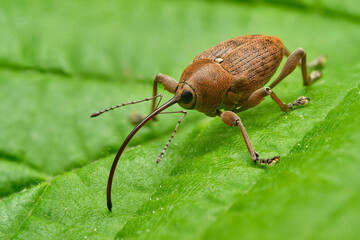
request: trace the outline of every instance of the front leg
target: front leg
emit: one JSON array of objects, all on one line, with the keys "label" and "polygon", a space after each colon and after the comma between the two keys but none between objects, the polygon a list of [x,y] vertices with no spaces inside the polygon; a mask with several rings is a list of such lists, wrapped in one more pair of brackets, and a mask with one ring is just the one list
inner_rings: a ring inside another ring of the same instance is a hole
[{"label": "front leg", "polygon": [[218,110],[218,114],[221,118],[224,123],[232,127],[233,126],[238,126],[240,129],[251,158],[255,163],[258,162],[261,164],[266,164],[270,165],[274,163],[279,159],[280,159],[280,156],[276,156],[272,158],[264,159],[259,158],[259,156],[252,146],[249,138],[244,126],[241,121],[241,120],[234,112],[228,111],[223,112],[219,111]]},{"label": "front leg", "polygon": [[[176,81],[176,80],[169,76],[161,73],[158,73],[155,77],[153,83],[153,96],[156,96],[157,94],[157,84],[159,83],[163,85],[165,89],[166,90],[171,93],[175,93],[176,88],[178,84]],[[153,112],[155,110],[156,106],[156,101],[154,98],[152,102],[151,112]]]},{"label": "front leg", "polygon": [[[165,89],[166,90],[171,93],[175,93],[176,88],[178,84],[175,79],[174,79],[167,75],[160,73],[158,73],[155,77],[153,81],[153,93],[151,109],[151,113],[156,110],[157,106],[160,102],[162,98],[162,93],[161,95],[158,104],[156,104],[157,100],[155,96],[157,96],[157,84],[159,83],[163,85]],[[135,125],[139,124],[145,117],[141,114],[137,112],[133,112],[130,116],[130,122],[134,124]],[[155,118],[154,116],[153,120],[157,120],[156,116]]]}]

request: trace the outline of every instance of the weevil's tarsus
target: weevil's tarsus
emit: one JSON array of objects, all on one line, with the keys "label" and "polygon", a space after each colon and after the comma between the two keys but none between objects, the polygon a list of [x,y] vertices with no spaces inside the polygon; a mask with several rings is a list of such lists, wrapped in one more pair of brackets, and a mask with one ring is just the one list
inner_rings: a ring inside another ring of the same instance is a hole
[{"label": "weevil's tarsus", "polygon": [[135,127],[122,144],[116,155],[111,168],[108,180],[107,191],[107,206],[110,212],[112,208],[111,195],[111,191],[113,178],[117,164],[123,152],[127,145],[133,137],[138,131],[144,125],[158,114],[167,108],[179,101],[179,97],[180,96],[176,95],[174,97],[167,102],[151,113],[140,123]]},{"label": "weevil's tarsus", "polygon": [[292,103],[290,103],[288,104],[288,108],[291,109],[295,106],[304,105],[310,101],[310,98],[308,97],[300,96],[299,98]]},{"label": "weevil's tarsus", "polygon": [[312,82],[322,77],[322,75],[321,71],[317,70],[315,70],[310,73],[310,78],[311,82]]},{"label": "weevil's tarsus", "polygon": [[309,63],[307,65],[308,68],[323,68],[325,64],[327,59],[326,56],[321,56],[313,60]]},{"label": "weevil's tarsus", "polygon": [[186,115],[188,113],[185,111],[178,111],[174,112],[163,112],[158,114],[162,114],[177,113],[183,113],[183,117],[182,115],[181,117],[178,121],[176,126],[172,134],[167,143],[158,157],[156,163],[159,163],[163,157],[163,156],[169,145],[174,137],[181,122]]},{"label": "weevil's tarsus", "polygon": [[240,117],[237,116],[234,112],[230,111],[223,111],[225,112],[218,111],[217,113],[221,118],[224,123],[230,126],[238,126],[240,129],[245,142],[247,148],[251,158],[255,163],[259,162],[260,164],[264,164],[271,165],[280,159],[280,156],[276,156],[272,158],[265,159],[261,159],[259,158],[259,154],[255,151],[251,143],[245,128],[241,121]]},{"label": "weevil's tarsus", "polygon": [[132,111],[134,112],[131,112],[129,119],[132,124],[134,125],[138,125],[145,117],[145,116],[136,111]]},{"label": "weevil's tarsus", "polygon": [[162,98],[163,95],[161,94],[157,95],[152,97],[137,101],[134,101],[130,102],[117,105],[113,107],[108,108],[98,112],[92,114],[91,117],[96,117],[104,113],[115,109],[118,108],[128,105],[139,103],[152,100],[157,98],[158,97]]},{"label": "weevil's tarsus", "polygon": [[310,99],[309,97],[301,96],[297,98],[294,102],[287,104],[286,104],[281,100],[279,98],[276,94],[272,91],[270,95],[271,97],[279,107],[280,107],[281,111],[287,111],[291,109],[293,109],[294,106],[304,105],[310,101]]},{"label": "weevil's tarsus", "polygon": [[276,163],[280,160],[280,156],[274,156],[276,157],[265,159],[257,159],[253,161],[256,163],[257,163],[257,162],[261,164],[262,165],[271,165]]}]

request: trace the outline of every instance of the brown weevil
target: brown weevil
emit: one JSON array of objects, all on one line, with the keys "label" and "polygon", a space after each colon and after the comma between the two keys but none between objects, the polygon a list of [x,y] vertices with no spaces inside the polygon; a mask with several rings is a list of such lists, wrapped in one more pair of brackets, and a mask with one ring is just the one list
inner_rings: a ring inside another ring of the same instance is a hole
[{"label": "brown weevil", "polygon": [[[249,109],[259,104],[269,94],[282,111],[286,111],[296,106],[305,104],[311,99],[303,96],[297,98],[294,102],[287,104],[280,100],[272,89],[295,69],[298,64],[302,72],[303,84],[307,86],[317,79],[321,77],[321,73],[318,69],[308,73],[307,69],[322,65],[325,61],[325,57],[319,57],[309,64],[306,64],[306,53],[300,47],[290,54],[279,38],[265,35],[250,35],[235,38],[222,42],[201,53],[195,57],[193,61],[182,73],[179,83],[169,76],[160,73],[155,76],[153,83],[153,97],[138,101],[123,104],[92,114],[91,117],[95,117],[107,111],[126,105],[146,101],[152,101],[151,113],[138,124],[128,136],[118,151],[113,163],[109,176],[107,188],[107,209],[112,210],[111,193],[112,181],[118,161],[126,146],[139,129],[146,123],[167,108],[176,103],[186,109],[194,109],[211,117],[219,116],[226,125],[239,127],[252,160],[261,164],[271,164],[277,161],[281,156],[269,158],[259,158],[259,154],[255,151],[251,144],[245,128],[236,113]],[[162,98],[162,94],[157,95],[157,83],[162,84],[166,90],[176,95],[160,107],[156,106],[156,97]],[[288,57],[278,77],[269,86],[264,87],[275,73],[281,62],[284,55]],[[172,139],[181,121],[186,116],[186,111],[179,111],[175,113],[183,113],[172,135],[156,161],[159,162]]]}]

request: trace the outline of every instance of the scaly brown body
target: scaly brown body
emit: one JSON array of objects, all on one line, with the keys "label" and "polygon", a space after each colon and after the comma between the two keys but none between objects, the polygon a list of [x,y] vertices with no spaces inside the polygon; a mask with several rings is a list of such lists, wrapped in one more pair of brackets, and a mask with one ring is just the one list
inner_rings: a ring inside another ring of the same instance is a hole
[{"label": "scaly brown body", "polygon": [[[196,56],[192,64],[187,67],[180,78],[180,83],[188,83],[191,85],[198,84],[201,92],[209,92],[204,97],[203,104],[195,109],[210,116],[216,116],[216,110],[222,109],[235,111],[246,102],[253,92],[264,86],[271,78],[275,73],[280,64],[285,53],[285,49],[282,42],[279,38],[275,37],[260,35],[247,36],[239,37],[225,41],[203,52]],[[214,60],[222,59],[218,61]]]},{"label": "scaly brown body", "polygon": [[[279,38],[262,35],[250,35],[231,39],[220,43],[196,56],[194,60],[184,71],[178,84],[172,77],[160,73],[155,76],[153,87],[153,97],[138,101],[119,105],[93,114],[92,118],[105,112],[129,104],[152,100],[152,113],[139,123],[124,141],[115,158],[109,176],[107,192],[107,204],[110,211],[112,207],[111,198],[111,187],[116,166],[123,151],[130,140],[143,125],[168,107],[176,103],[186,109],[194,109],[212,117],[219,116],[226,125],[239,127],[252,160],[264,164],[272,164],[281,157],[277,156],[262,160],[252,146],[241,120],[235,113],[251,108],[259,104],[269,94],[282,111],[286,111],[298,105],[302,105],[311,99],[301,96],[292,103],[286,104],[271,90],[294,70],[298,64],[301,68],[303,83],[306,87],[321,76],[320,71],[312,71],[309,76],[307,69],[305,51],[299,48],[290,55]],[[157,109],[156,98],[163,95],[157,95],[157,83],[162,84],[167,91],[176,94],[173,98]],[[288,58],[279,75],[268,87],[264,87],[274,75],[285,54]],[[184,114],[179,120],[174,132],[158,158],[156,163],[159,163],[178,128],[179,124],[186,114],[186,111],[177,111]],[[308,67],[314,67],[324,63],[325,58],[321,57],[310,63]]]}]

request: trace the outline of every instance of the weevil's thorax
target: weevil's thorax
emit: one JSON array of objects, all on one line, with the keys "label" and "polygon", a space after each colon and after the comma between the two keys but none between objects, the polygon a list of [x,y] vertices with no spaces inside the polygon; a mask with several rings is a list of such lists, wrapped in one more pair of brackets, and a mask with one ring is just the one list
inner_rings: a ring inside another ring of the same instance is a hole
[{"label": "weevil's thorax", "polygon": [[[187,109],[194,109],[207,114],[210,116],[215,116],[216,110],[221,106],[226,94],[230,87],[231,82],[231,78],[227,71],[222,68],[219,63],[207,59],[205,60],[196,60],[185,69],[181,76],[179,84],[176,93],[178,93],[180,97],[179,105]],[[193,94],[192,99],[189,93]]]}]

